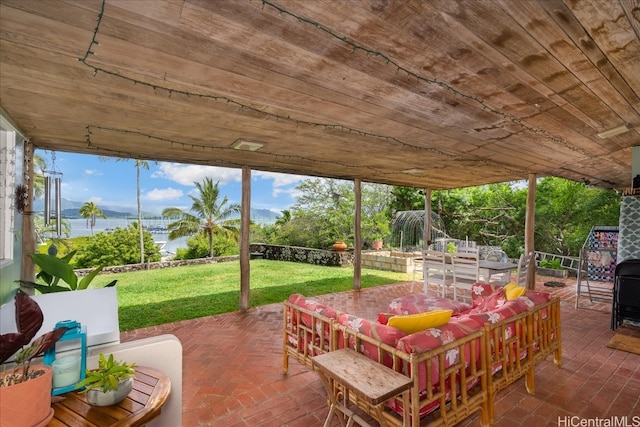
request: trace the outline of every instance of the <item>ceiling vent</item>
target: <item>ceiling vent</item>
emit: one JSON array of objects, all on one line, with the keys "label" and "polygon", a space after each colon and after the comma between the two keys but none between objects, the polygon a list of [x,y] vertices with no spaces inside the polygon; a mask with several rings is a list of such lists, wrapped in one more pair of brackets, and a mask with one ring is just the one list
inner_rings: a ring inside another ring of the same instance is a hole
[{"label": "ceiling vent", "polygon": [[402,171],[403,173],[411,175],[418,175],[423,173],[425,171],[422,169],[417,168],[413,168],[411,169],[407,169]]},{"label": "ceiling vent", "polygon": [[250,151],[256,151],[263,147],[265,145],[264,144],[256,142],[249,141],[241,139],[237,139],[231,146],[233,148],[237,150]]},{"label": "ceiling vent", "polygon": [[622,125],[597,134],[597,137],[601,139],[605,139],[618,135],[628,132],[629,130],[633,129],[633,125],[629,123],[625,123],[627,124]]}]

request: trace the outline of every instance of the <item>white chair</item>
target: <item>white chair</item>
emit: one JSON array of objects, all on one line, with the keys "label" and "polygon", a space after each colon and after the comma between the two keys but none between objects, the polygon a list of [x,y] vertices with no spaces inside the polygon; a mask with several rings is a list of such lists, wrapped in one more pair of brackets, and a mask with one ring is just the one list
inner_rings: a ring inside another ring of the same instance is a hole
[{"label": "white chair", "polygon": [[535,254],[532,252],[526,255],[524,254],[521,255],[518,264],[518,268],[516,276],[516,282],[517,286],[522,286],[526,287],[528,282],[528,275],[529,267]]},{"label": "white chair", "polygon": [[422,260],[423,264],[423,272],[424,280],[423,293],[428,294],[430,286],[435,286],[437,294],[440,294],[440,296],[445,297],[447,292],[447,288],[453,284],[453,277],[450,270],[451,265],[448,261],[449,256],[447,253],[438,251],[426,250],[423,254]]},{"label": "white chair", "polygon": [[464,297],[471,301],[471,289],[474,284],[479,281],[480,270],[479,263],[479,255],[477,251],[468,251],[451,254],[451,261],[453,273],[453,299],[458,301],[458,290],[462,290],[466,291]]}]

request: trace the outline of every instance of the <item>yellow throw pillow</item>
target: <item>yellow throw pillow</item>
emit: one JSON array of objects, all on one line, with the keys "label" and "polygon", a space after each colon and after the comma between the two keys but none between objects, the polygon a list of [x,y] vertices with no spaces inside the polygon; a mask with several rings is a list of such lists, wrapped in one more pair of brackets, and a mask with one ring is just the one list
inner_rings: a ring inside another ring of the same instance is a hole
[{"label": "yellow throw pillow", "polygon": [[510,290],[516,287],[517,287],[516,283],[511,282],[503,287],[505,293]]},{"label": "yellow throw pillow", "polygon": [[453,310],[445,310],[439,309],[417,314],[409,315],[399,315],[390,317],[388,321],[388,326],[394,327],[403,331],[408,334],[410,334],[427,329],[441,326],[448,323],[453,312]]},{"label": "yellow throw pillow", "polygon": [[526,292],[526,288],[524,287],[516,286],[514,283],[513,286],[509,286],[512,284],[505,286],[505,295],[508,301],[519,297],[524,295]]}]

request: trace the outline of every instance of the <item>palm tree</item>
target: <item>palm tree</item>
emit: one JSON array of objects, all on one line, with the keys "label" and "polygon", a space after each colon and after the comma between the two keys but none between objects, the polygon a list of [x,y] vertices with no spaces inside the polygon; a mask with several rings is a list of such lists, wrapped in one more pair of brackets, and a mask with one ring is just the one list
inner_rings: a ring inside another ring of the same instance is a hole
[{"label": "palm tree", "polygon": [[278,226],[282,226],[290,222],[292,218],[291,217],[291,212],[288,210],[283,210],[281,216],[277,216],[276,218],[275,225]]},{"label": "palm tree", "polygon": [[79,210],[80,215],[87,220],[87,227],[90,223],[91,232],[93,236],[93,230],[96,222],[96,218],[99,217],[103,218],[107,218],[100,208],[93,202],[85,202]]},{"label": "palm tree", "polygon": [[143,160],[136,159],[135,162],[136,169],[137,191],[137,204],[138,224],[140,248],[140,253],[141,259],[140,263],[143,264],[144,262],[145,251],[144,250],[144,228],[142,224],[141,195],[140,194],[140,169],[141,167],[149,171],[149,165],[147,161]]},{"label": "palm tree", "polygon": [[[144,228],[142,225],[141,193],[140,186],[140,169],[143,168],[149,171],[149,163],[145,160],[135,159],[136,174],[137,194],[137,214],[139,227],[138,228],[139,232],[140,252],[140,263],[143,264],[144,262],[145,251],[144,248]],[[116,158],[116,161],[127,161],[130,159],[122,158]],[[109,157],[100,156],[101,160],[105,160],[112,159]]]},{"label": "palm tree", "polygon": [[229,219],[240,212],[240,204],[227,205],[228,201],[226,196],[219,202],[219,181],[214,185],[211,178],[205,178],[202,183],[194,182],[200,197],[190,196],[193,202],[189,213],[175,207],[163,209],[162,217],[177,220],[168,224],[169,238],[171,240],[201,232],[209,239],[209,256],[213,258],[213,238],[215,234],[238,235],[238,230]]}]

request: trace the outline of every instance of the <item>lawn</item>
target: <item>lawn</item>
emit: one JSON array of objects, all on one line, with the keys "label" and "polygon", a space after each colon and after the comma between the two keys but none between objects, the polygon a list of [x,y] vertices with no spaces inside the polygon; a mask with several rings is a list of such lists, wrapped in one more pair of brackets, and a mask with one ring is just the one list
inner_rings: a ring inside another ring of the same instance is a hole
[{"label": "lawn", "polygon": [[[239,310],[240,268],[238,261],[112,274],[106,276],[110,280],[117,279],[120,330],[124,331]],[[300,293],[310,296],[349,290],[353,288],[353,268],[325,267],[301,263],[265,260],[251,260],[250,301],[251,307],[283,301],[292,293]],[[411,280],[410,274],[376,270],[362,269],[362,288]]]}]

